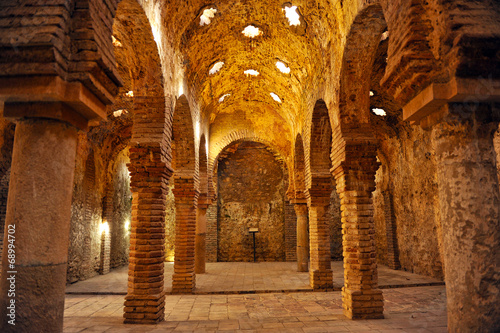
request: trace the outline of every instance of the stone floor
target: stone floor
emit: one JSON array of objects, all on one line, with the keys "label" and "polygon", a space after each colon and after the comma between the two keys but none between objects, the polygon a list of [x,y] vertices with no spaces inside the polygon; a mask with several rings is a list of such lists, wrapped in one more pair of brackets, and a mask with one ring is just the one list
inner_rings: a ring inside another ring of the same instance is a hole
[{"label": "stone floor", "polygon": [[[301,291],[312,291],[309,285],[309,273],[296,272],[296,262],[270,262],[252,263],[238,262],[236,263],[207,263],[205,274],[196,275],[196,294],[225,293],[266,292]],[[99,276],[70,285],[65,291],[69,294],[114,294],[125,295],[127,288],[127,266],[114,270],[108,274]],[[431,278],[403,271],[389,269],[386,265],[378,265],[379,284],[380,288],[389,288],[407,286],[418,286],[441,285],[441,281]],[[334,290],[339,290],[343,284],[343,267],[341,261],[334,261],[332,265]],[[167,292],[171,290],[173,266],[170,262],[165,264],[165,288]]]},{"label": "stone floor", "polygon": [[[126,268],[69,286],[65,307],[64,332],[315,332],[374,332],[378,333],[403,332],[446,332],[446,303],[445,286],[435,280],[401,271],[392,271],[381,266],[379,270],[380,284],[388,287],[384,289],[385,319],[377,320],[348,320],[342,314],[340,291],[322,292],[298,291],[307,288],[307,273],[295,273],[293,263],[220,263],[207,265],[207,274],[197,276],[200,295],[167,295],[165,321],[157,325],[123,325],[123,295],[119,295],[124,289],[126,282]],[[334,266],[335,284],[341,283],[341,266]],[[405,284],[413,287],[392,288]],[[247,293],[254,286],[256,294]],[[171,264],[165,270],[171,273]],[[285,292],[271,292],[278,289]]]}]

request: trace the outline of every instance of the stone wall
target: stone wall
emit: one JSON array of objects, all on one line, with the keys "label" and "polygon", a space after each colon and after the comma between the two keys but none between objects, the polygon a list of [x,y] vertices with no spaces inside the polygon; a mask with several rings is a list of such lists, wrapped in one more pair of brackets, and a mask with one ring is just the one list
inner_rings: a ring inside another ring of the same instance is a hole
[{"label": "stone wall", "polygon": [[129,250],[130,238],[129,240],[131,217],[131,211],[132,195],[130,189],[130,178],[126,164],[129,162],[128,153],[128,149],[124,149],[118,156],[113,165],[112,174],[113,191],[110,194],[112,198],[112,209],[110,230],[111,234],[111,247],[110,262],[111,268],[119,267],[128,263]]},{"label": "stone wall", "polygon": [[175,249],[175,236],[176,218],[175,203],[175,199],[174,195],[172,191],[174,185],[170,185],[168,193],[166,197],[166,207],[165,211],[166,215],[165,220],[165,261],[172,262],[174,261]]},{"label": "stone wall", "polygon": [[217,204],[216,202],[208,207],[207,212],[206,218],[207,222],[206,243],[206,262],[217,262]]},{"label": "stone wall", "polygon": [[384,195],[381,190],[387,191],[392,200],[395,220],[400,263],[402,269],[416,273],[443,279],[443,273],[441,235],[441,225],[438,208],[439,204],[437,188],[435,154],[431,145],[430,133],[419,127],[407,125],[398,125],[397,130],[400,135],[391,135],[391,131],[385,132],[385,136],[381,143],[382,167],[377,174],[377,189],[373,196],[375,211],[376,241],[378,262],[387,263],[387,243],[385,213]]},{"label": "stone wall", "polygon": [[330,232],[330,241],[331,257],[333,261],[338,261],[343,259],[342,234],[342,227],[340,205],[340,199],[336,189],[334,182],[332,185],[333,190],[330,197],[330,204],[328,208],[327,214],[327,218],[329,222]]},{"label": "stone wall", "polygon": [[78,144],[73,191],[73,197],[71,213],[70,243],[68,257],[67,282],[71,283],[89,278],[98,274],[100,263],[101,237],[100,226],[102,219],[102,206],[101,204],[103,195],[98,189],[96,182],[96,173],[94,154],[91,150],[80,134],[79,146]]},{"label": "stone wall", "polygon": [[253,242],[252,237],[249,233],[249,228],[258,228],[260,232],[256,233],[256,251],[257,261],[285,261],[285,205],[284,200],[285,190],[285,181],[282,167],[277,161],[274,156],[264,145],[251,142],[242,142],[231,155],[219,162],[218,171],[218,184],[219,188],[218,203],[218,261],[253,261]]}]

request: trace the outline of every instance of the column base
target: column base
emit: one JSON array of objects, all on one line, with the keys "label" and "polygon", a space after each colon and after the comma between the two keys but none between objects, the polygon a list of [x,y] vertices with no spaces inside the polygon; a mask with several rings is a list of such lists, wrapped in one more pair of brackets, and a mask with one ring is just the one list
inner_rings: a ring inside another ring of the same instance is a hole
[{"label": "column base", "polygon": [[171,294],[192,294],[194,290],[195,286],[195,279],[196,275],[193,273],[185,273],[181,274],[177,273],[178,274],[173,274],[172,279],[172,290]]},{"label": "column base", "polygon": [[312,270],[309,272],[310,280],[310,286],[315,290],[333,290],[333,276],[331,268],[326,270]]},{"label": "column base", "polygon": [[300,272],[307,272],[309,271],[308,266],[308,262],[298,262],[297,265],[297,271]]},{"label": "column base", "polygon": [[382,290],[378,289],[358,290],[349,290],[343,287],[342,292],[343,312],[346,317],[350,319],[384,319],[383,310],[383,297]]},{"label": "column base", "polygon": [[157,295],[138,295],[136,294],[125,296],[124,321],[125,324],[155,324],[164,321],[165,314],[164,313],[165,293],[163,292]]}]

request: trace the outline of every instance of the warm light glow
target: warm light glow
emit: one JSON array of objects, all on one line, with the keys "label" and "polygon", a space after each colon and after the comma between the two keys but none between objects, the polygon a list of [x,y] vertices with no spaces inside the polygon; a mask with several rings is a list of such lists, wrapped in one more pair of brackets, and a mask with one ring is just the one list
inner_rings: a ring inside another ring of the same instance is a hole
[{"label": "warm light glow", "polygon": [[373,107],[372,112],[375,114],[379,116],[385,116],[387,115],[385,111],[386,110],[384,110],[380,108],[374,108]]},{"label": "warm light glow", "polygon": [[389,36],[389,31],[385,31],[381,36],[381,41],[382,41],[386,40]]},{"label": "warm light glow", "polygon": [[208,143],[208,139],[205,143],[206,155],[208,159],[208,149],[209,147]]},{"label": "warm light glow", "polygon": [[244,74],[248,76],[248,75],[257,76],[260,74],[258,71],[251,69],[244,71]]},{"label": "warm light glow", "polygon": [[222,95],[219,99],[219,103],[222,103],[225,99],[226,98],[230,96],[230,94],[226,94]]},{"label": "warm light glow", "polygon": [[195,133],[195,137],[198,138],[200,134],[200,124],[198,120],[195,124],[195,129],[194,127]]},{"label": "warm light glow", "polygon": [[218,9],[212,8],[208,9],[205,9],[200,17],[200,26],[208,25],[211,23],[211,19],[215,17],[214,16]]},{"label": "warm light glow", "polygon": [[113,35],[112,37],[112,44],[116,47],[121,47],[123,46],[121,42],[117,40]]},{"label": "warm light glow", "polygon": [[262,32],[259,28],[252,25],[248,25],[242,32],[246,37],[253,38],[258,36],[263,33]]},{"label": "warm light glow", "polygon": [[102,222],[99,227],[99,230],[102,235],[102,233],[109,234],[109,226],[108,222]]},{"label": "warm light glow", "polygon": [[369,92],[370,97],[374,96],[374,92],[372,91]]},{"label": "warm light glow", "polygon": [[223,67],[224,63],[225,62],[220,61],[218,62],[216,62],[209,71],[209,74],[212,75],[216,73]]},{"label": "warm light glow", "polygon": [[124,226],[125,230],[126,230],[128,231],[130,227],[130,221],[128,220],[126,220]]},{"label": "warm light glow", "polygon": [[182,96],[184,93],[183,86],[183,82],[180,82],[179,85],[178,97]]},{"label": "warm light glow", "polygon": [[290,72],[290,68],[286,66],[283,62],[279,61],[276,62],[276,66],[282,73],[287,74],[291,73]]},{"label": "warm light glow", "polygon": [[130,91],[125,94],[127,98],[128,97],[130,98],[134,97],[134,92],[132,91]]},{"label": "warm light glow", "polygon": [[285,15],[287,18],[291,26],[296,26],[300,25],[300,16],[297,11],[297,6],[294,6],[290,7],[286,7],[282,9],[285,11]]},{"label": "warm light glow", "polygon": [[270,94],[273,99],[277,102],[280,103],[282,102],[279,96],[272,92]]}]

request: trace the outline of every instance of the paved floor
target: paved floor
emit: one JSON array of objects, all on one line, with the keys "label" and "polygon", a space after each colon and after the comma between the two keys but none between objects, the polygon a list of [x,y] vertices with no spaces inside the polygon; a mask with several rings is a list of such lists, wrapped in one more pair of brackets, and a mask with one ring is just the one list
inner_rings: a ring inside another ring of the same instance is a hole
[{"label": "paved floor", "polygon": [[348,320],[342,314],[340,292],[311,292],[211,295],[168,295],[166,301],[166,321],[156,325],[124,325],[122,319],[123,295],[67,295],[64,325],[64,332],[312,332],[316,333],[325,332],[389,333],[396,332],[446,332],[446,299],[444,286],[419,287],[388,289],[384,290],[385,319],[373,320]]},{"label": "paved floor", "polygon": [[[273,262],[251,263],[237,262],[239,263],[207,263],[205,274],[196,275],[196,294],[262,292],[305,291],[312,291],[309,285],[309,274],[296,272],[296,262]],[[69,294],[126,294],[127,286],[127,266],[112,271],[108,274],[99,276],[70,285],[65,291]],[[439,280],[403,271],[392,270],[383,265],[379,265],[378,271],[379,279],[379,287],[384,288],[407,286],[415,286],[438,285],[443,283]],[[342,261],[332,262],[334,290],[339,290],[343,284],[343,270]],[[167,292],[171,290],[173,266],[170,262],[165,264],[165,288]]]},{"label": "paved floor", "polygon": [[[295,273],[295,263],[208,263],[206,274],[197,275],[197,295],[168,295],[166,301],[165,322],[155,325],[123,325],[123,294],[126,290],[127,272],[126,267],[114,271],[108,274],[77,283],[68,287],[65,306],[64,332],[315,332],[373,332],[377,333],[406,332],[446,332],[446,303],[445,286],[437,280],[401,271],[394,271],[383,266],[379,267],[379,284],[388,289],[384,289],[384,320],[348,320],[342,315],[341,292],[310,292],[308,284],[308,273]],[[334,273],[334,284],[339,288],[342,284],[342,262],[334,262],[332,266]],[[172,265],[166,264],[166,289],[170,289]],[[247,294],[253,290],[256,294]]]}]

